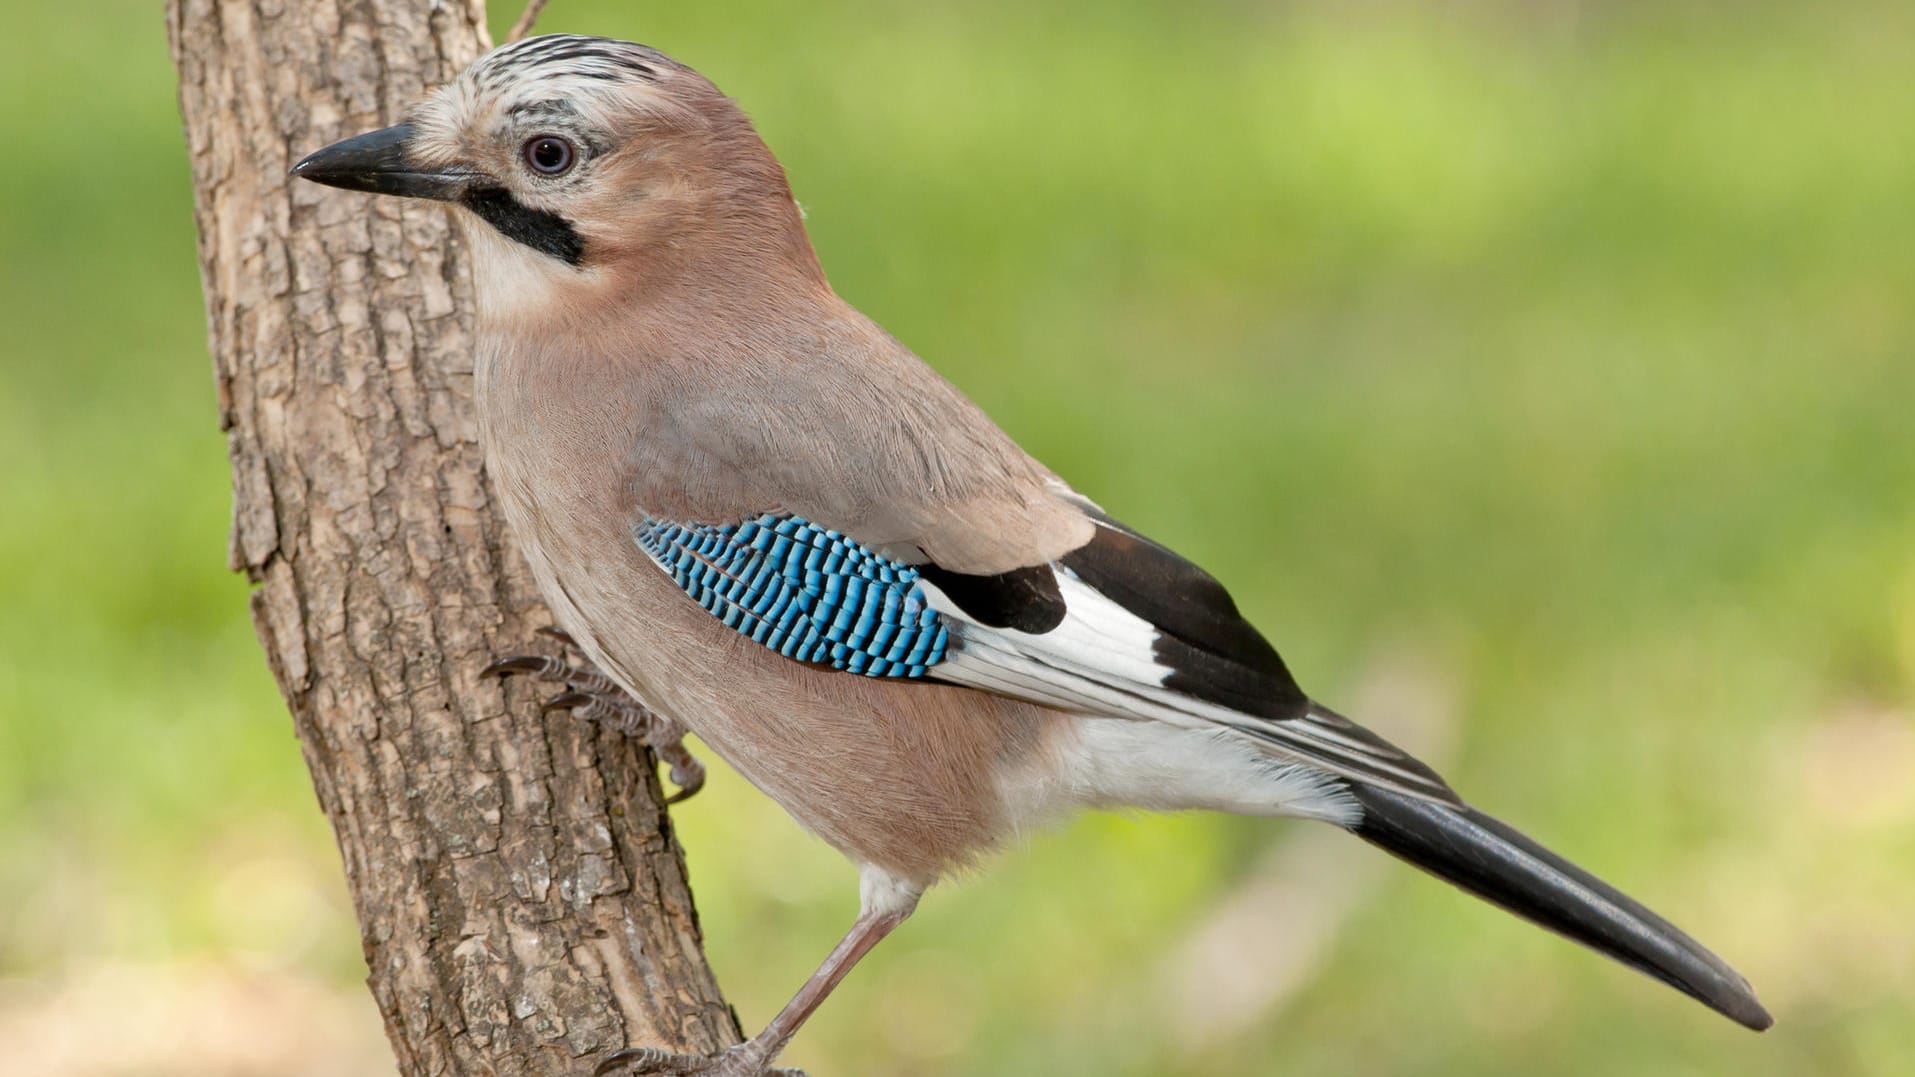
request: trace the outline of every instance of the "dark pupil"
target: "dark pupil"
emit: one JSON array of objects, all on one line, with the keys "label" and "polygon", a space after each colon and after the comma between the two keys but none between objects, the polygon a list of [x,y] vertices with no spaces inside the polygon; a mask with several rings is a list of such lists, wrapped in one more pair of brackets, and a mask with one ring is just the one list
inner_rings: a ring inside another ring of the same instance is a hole
[{"label": "dark pupil", "polygon": [[569,145],[560,139],[552,138],[542,138],[534,141],[530,147],[529,158],[534,168],[544,173],[554,173],[562,171],[571,163],[572,154]]}]

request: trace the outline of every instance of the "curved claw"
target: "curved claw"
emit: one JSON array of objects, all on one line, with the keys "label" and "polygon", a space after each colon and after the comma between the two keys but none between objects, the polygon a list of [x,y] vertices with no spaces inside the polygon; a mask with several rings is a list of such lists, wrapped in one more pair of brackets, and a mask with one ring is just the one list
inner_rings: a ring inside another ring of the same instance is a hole
[{"label": "curved claw", "polygon": [[536,634],[548,637],[568,646],[575,645],[575,639],[562,629],[555,626],[542,626],[534,630]]},{"label": "curved claw", "polygon": [[705,778],[702,772],[697,774],[682,782],[678,771],[674,769],[671,773],[671,780],[680,787],[664,799],[663,803],[668,806],[680,803],[688,799],[700,791],[705,783]]},{"label": "curved claw", "polygon": [[[678,788],[663,803],[676,805],[699,792],[707,782],[705,768],[682,744],[683,729],[646,711],[616,681],[597,670],[587,661],[573,667],[565,658],[528,653],[495,660],[483,669],[482,676],[529,674],[550,682],[562,682],[565,689],[542,703],[541,714],[567,710],[578,719],[617,730],[648,745],[669,768],[670,781]],[[571,636],[557,627],[543,627],[534,631],[570,647],[576,646]],[[691,1056],[658,1055],[676,1065],[689,1065]],[[656,1048],[636,1048],[632,1051],[656,1051]]]},{"label": "curved claw", "polygon": [[661,752],[660,755],[668,755],[670,781],[679,788],[665,799],[663,804],[670,805],[689,799],[705,786],[707,774],[702,764],[680,745],[675,745],[677,752]]},{"label": "curved claw", "polygon": [[485,667],[481,672],[481,676],[500,676],[525,673],[542,675],[551,671],[552,664],[557,660],[541,655],[517,655],[496,660]]},{"label": "curved claw", "polygon": [[541,706],[541,713],[550,713],[556,710],[569,710],[585,706],[595,702],[594,698],[586,693],[574,691],[567,691],[554,696],[546,700]]}]

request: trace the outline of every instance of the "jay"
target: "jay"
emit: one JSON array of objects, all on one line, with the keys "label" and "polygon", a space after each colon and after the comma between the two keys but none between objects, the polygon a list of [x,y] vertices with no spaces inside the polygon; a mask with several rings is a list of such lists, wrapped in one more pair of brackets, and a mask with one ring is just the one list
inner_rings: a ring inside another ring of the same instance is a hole
[{"label": "jay", "polygon": [[1722,960],[1651,910],[1466,802],[1428,766],[1308,695],[1217,579],[1108,514],[1022,450],[965,396],[829,287],[781,167],[737,105],[692,69],[645,45],[549,34],[497,48],[416,107],[407,122],[327,146],[299,162],[292,175],[335,187],[451,203],[470,240],[480,338],[475,392],[486,461],[507,518],[577,664],[523,657],[494,666],[566,681],[556,704],[615,719],[659,750],[687,792],[702,773],[676,739],[687,729],[860,869],[861,911],[849,933],[784,1010],[753,1038],[711,1059],[636,1047],[609,1056],[600,1072],[759,1077],[850,967],[909,915],[927,887],[1019,833],[1084,808],[1198,809],[1325,821],[1509,911],[1656,978],[1753,1030],[1771,1023],[1747,982]]}]

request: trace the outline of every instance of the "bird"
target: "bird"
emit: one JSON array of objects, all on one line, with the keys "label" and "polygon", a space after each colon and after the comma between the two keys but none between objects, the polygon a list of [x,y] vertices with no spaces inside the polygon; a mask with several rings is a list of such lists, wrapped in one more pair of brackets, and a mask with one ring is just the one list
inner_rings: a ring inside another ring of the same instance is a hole
[{"label": "bird", "polygon": [[1659,980],[1752,1030],[1772,1023],[1747,980],[1657,913],[1464,800],[1431,767],[1302,691],[1285,662],[1213,575],[1117,519],[1022,449],[962,392],[831,288],[784,170],[739,105],[690,67],[649,46],[599,37],[552,33],[492,49],[390,126],[325,146],[296,163],[292,177],[349,190],[447,203],[470,244],[477,337],[473,390],[488,475],[554,620],[566,657],[514,656],[491,668],[565,682],[553,705],[606,718],[657,748],[686,794],[703,773],[681,744],[686,730],[858,868],[860,911],[847,934],[798,993],[757,1035],[707,1058],[638,1044],[606,1056],[599,1073],[761,1077],[850,968],[910,915],[927,889],[1036,828],[1094,809],[1206,810],[1326,822],[1491,903]]}]

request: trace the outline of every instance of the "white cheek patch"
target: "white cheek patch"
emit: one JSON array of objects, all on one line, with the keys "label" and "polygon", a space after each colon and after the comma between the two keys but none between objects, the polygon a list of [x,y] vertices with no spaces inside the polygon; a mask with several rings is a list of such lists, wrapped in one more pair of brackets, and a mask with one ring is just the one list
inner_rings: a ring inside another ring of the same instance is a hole
[{"label": "white cheek patch", "polygon": [[568,287],[577,288],[582,272],[554,258],[502,236],[488,224],[464,210],[458,211],[472,250],[473,278],[479,316],[489,322],[520,320],[530,314],[551,310],[562,302]]}]

